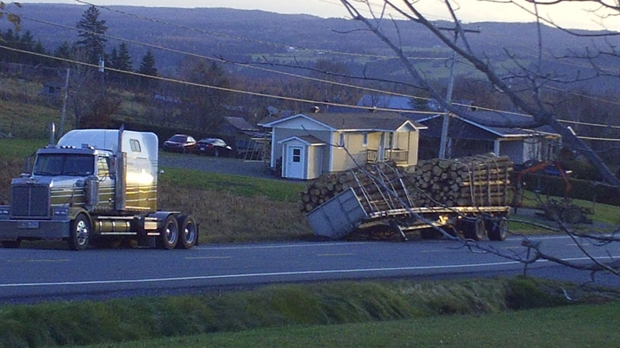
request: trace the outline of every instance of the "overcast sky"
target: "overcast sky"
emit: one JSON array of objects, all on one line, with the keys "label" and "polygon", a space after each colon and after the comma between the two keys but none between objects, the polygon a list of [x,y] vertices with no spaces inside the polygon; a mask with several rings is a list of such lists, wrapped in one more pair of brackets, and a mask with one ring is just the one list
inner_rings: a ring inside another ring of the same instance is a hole
[{"label": "overcast sky", "polygon": [[[121,5],[159,7],[225,7],[243,9],[257,9],[272,12],[295,14],[301,13],[324,17],[332,17],[347,18],[348,15],[343,5],[337,0],[91,0],[85,2],[97,5]],[[457,12],[463,22],[495,21],[507,22],[520,21],[531,21],[532,17],[528,15],[522,10],[512,5],[498,4],[477,0],[460,0],[452,2],[454,7],[460,7]],[[567,4],[539,7],[539,13],[568,28],[580,28],[596,30],[603,29],[597,16],[584,11],[581,4],[573,2]],[[442,0],[420,0],[417,4],[431,20],[449,19],[448,13],[444,9]],[[29,3],[64,3],[79,4],[84,2],[67,0],[18,0],[25,5]],[[608,30],[620,31],[620,17],[616,17],[606,20],[605,25]],[[371,0],[371,3],[380,4],[381,0]],[[400,0],[395,0],[398,4]]]}]

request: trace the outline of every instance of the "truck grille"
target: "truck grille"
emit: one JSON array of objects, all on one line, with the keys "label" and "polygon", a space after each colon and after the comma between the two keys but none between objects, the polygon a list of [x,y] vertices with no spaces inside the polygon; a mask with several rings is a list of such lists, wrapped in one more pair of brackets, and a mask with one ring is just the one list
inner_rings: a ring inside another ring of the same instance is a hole
[{"label": "truck grille", "polygon": [[29,185],[27,186],[13,186],[11,191],[12,197],[11,202],[12,216],[17,217],[47,217],[49,213],[49,197],[50,191],[48,186],[35,186]]}]

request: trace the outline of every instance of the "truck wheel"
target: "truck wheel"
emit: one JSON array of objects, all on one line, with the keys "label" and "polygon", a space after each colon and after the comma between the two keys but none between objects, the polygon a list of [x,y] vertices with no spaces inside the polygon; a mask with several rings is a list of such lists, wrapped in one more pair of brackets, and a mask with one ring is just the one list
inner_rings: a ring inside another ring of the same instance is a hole
[{"label": "truck wheel", "polygon": [[478,241],[482,240],[486,234],[486,225],[484,219],[478,216],[473,222],[469,222],[463,232],[465,237],[466,238]]},{"label": "truck wheel", "polygon": [[73,220],[71,224],[71,228],[68,240],[68,245],[71,250],[78,251],[84,250],[88,247],[89,243],[91,229],[90,222],[89,218],[84,214],[78,214],[78,216]]},{"label": "truck wheel", "polygon": [[19,248],[21,244],[21,240],[17,239],[19,240],[11,241],[2,241],[1,244],[3,248]]},{"label": "truck wheel", "polygon": [[163,249],[173,249],[176,247],[179,237],[179,233],[178,224],[176,219],[173,215],[169,215],[165,220],[163,225],[159,232],[158,246]]},{"label": "truck wheel", "polygon": [[491,222],[488,230],[488,234],[489,240],[496,241],[502,241],[506,239],[509,230],[508,221],[504,216],[498,220]]},{"label": "truck wheel", "polygon": [[191,249],[195,245],[198,238],[198,230],[195,221],[191,216],[187,215],[182,215],[177,217],[177,221],[179,228],[179,243],[175,246],[178,248],[187,249]]}]

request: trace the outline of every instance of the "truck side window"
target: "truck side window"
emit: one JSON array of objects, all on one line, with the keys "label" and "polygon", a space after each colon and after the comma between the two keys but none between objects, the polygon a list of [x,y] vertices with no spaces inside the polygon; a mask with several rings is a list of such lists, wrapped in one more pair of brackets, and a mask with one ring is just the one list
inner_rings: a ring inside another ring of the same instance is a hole
[{"label": "truck side window", "polygon": [[98,170],[98,174],[97,174],[100,179],[102,179],[110,176],[109,163],[109,158],[107,157],[99,157],[98,160],[97,164]]}]

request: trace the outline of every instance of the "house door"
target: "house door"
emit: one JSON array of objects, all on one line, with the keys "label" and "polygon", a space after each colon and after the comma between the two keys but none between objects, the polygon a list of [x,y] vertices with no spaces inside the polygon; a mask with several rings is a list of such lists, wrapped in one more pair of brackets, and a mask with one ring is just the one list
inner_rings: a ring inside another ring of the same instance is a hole
[{"label": "house door", "polygon": [[299,146],[288,146],[287,157],[285,172],[285,177],[288,178],[300,179],[304,179],[303,170],[305,161],[303,147]]}]

